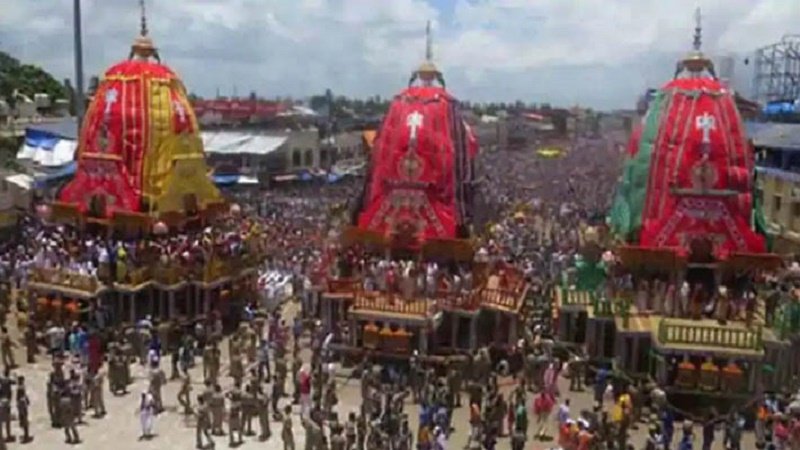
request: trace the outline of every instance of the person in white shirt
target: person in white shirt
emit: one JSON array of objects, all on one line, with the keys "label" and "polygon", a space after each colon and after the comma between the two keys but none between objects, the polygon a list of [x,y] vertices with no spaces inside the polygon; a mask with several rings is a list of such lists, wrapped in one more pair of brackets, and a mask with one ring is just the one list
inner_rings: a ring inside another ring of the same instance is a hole
[{"label": "person in white shirt", "polygon": [[64,346],[65,332],[63,328],[57,325],[50,324],[46,332],[48,340],[50,352],[52,356],[54,356],[64,350]]},{"label": "person in white shirt", "polygon": [[150,389],[146,389],[141,395],[139,411],[142,433],[139,440],[149,439],[154,436],[155,402],[153,395],[150,393]]}]

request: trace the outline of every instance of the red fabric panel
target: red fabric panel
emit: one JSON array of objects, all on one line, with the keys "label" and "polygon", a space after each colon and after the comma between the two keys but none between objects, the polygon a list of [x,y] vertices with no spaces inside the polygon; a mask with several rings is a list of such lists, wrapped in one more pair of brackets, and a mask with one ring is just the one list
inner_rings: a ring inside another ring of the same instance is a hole
[{"label": "red fabric panel", "polygon": [[77,204],[80,211],[86,213],[89,209],[89,205],[92,197],[97,195],[106,196],[107,201],[106,216],[111,217],[114,211],[139,211],[138,197],[128,182],[129,178],[123,164],[118,161],[93,158],[83,158],[73,179],[60,192],[59,201]]},{"label": "red fabric panel", "polygon": [[193,132],[191,107],[184,100],[178,89],[171,89],[170,91],[172,110],[172,123],[174,134],[189,133]]},{"label": "red fabric panel", "polygon": [[[422,240],[437,238],[442,239],[455,238],[457,210],[455,194],[455,150],[453,142],[452,119],[450,105],[453,100],[444,89],[436,87],[412,87],[400,94],[392,103],[376,139],[371,164],[371,178],[368,183],[364,208],[358,218],[358,224],[360,228],[388,235],[395,231],[405,233],[414,233]],[[417,139],[416,150],[410,144],[415,122]]]},{"label": "red fabric panel", "polygon": [[[753,152],[745,137],[742,124],[731,93],[713,78],[680,78],[672,81],[663,88],[667,93],[667,109],[659,126],[654,146],[640,242],[645,247],[677,247],[680,252],[686,252],[692,239],[704,235],[714,242],[715,251],[720,258],[734,252],[765,252],[765,240],[751,228]],[[700,191],[702,186],[714,191],[733,191],[731,196],[676,195],[673,189]],[[708,138],[707,162],[704,163],[704,141],[706,133]]]}]

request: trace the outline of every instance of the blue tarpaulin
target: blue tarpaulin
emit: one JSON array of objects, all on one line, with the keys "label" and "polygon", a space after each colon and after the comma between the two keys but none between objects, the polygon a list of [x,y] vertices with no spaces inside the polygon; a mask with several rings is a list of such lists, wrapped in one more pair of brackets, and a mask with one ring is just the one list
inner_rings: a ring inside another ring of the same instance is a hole
[{"label": "blue tarpaulin", "polygon": [[17,155],[17,159],[28,160],[43,167],[53,168],[67,165],[73,161],[75,151],[77,147],[75,124],[75,119],[67,119],[55,122],[45,122],[29,124],[26,128],[24,143]]},{"label": "blue tarpaulin", "polygon": [[232,185],[237,184],[239,180],[239,174],[235,174],[233,175],[215,175],[212,177],[213,181],[216,185]]},{"label": "blue tarpaulin", "polygon": [[254,177],[237,174],[221,174],[219,175],[212,175],[212,181],[218,186],[248,185],[258,185],[258,179]]},{"label": "blue tarpaulin", "polygon": [[763,113],[767,115],[784,114],[791,114],[800,112],[800,99],[796,101],[785,101],[771,102],[764,106]]}]

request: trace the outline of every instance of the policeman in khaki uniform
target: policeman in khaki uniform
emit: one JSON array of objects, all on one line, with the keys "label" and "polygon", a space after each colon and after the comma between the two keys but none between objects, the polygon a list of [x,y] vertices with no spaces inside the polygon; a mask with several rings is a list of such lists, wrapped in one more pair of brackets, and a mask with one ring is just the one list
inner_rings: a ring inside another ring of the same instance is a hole
[{"label": "policeman in khaki uniform", "polygon": [[29,409],[30,405],[30,401],[27,395],[25,385],[25,380],[23,376],[18,377],[16,398],[17,406],[17,416],[19,425],[22,430],[23,434],[21,442],[24,444],[34,440],[30,434]]},{"label": "policeman in khaki uniform", "polygon": [[215,385],[213,393],[211,395],[209,406],[211,411],[212,433],[217,436],[223,436],[224,432],[222,428],[225,406],[225,398],[219,385]]},{"label": "policeman in khaki uniform", "polygon": [[247,436],[253,436],[254,434],[252,424],[252,419],[257,415],[258,401],[257,393],[254,392],[252,385],[248,385],[245,389],[242,399],[242,426],[243,434]]},{"label": "policeman in khaki uniform", "polygon": [[61,396],[59,402],[59,418],[64,430],[67,444],[76,444],[80,442],[80,438],[76,426],[78,413],[75,409],[73,400],[66,390]]},{"label": "policeman in khaki uniform", "polygon": [[202,358],[203,374],[204,381],[211,379],[211,369],[213,357],[213,349],[210,343],[203,348]]},{"label": "policeman in khaki uniform", "polygon": [[90,399],[89,403],[94,410],[94,417],[101,417],[106,415],[106,411],[104,402],[103,391],[104,377],[103,372],[98,370],[94,375],[91,375],[90,390],[89,395]]},{"label": "policeman in khaki uniform", "polygon": [[287,405],[284,409],[284,412],[282,420],[283,427],[282,428],[281,436],[283,443],[283,450],[295,450],[295,445],[293,431],[293,424],[291,416],[291,406]]},{"label": "policeman in khaki uniform", "polygon": [[208,443],[208,447],[214,448],[214,442],[211,436],[211,424],[210,411],[204,397],[201,394],[197,399],[198,401],[196,431],[196,447],[199,449],[203,449],[207,447],[203,445],[203,436]]},{"label": "policeman in khaki uniform", "polygon": [[270,420],[269,408],[270,404],[270,400],[267,395],[263,395],[257,399],[258,405],[257,413],[261,432],[259,436],[259,441],[266,441],[271,437]]},{"label": "policeman in khaki uniform", "polygon": [[243,442],[242,417],[242,393],[239,385],[234,385],[233,389],[227,394],[230,400],[229,415],[228,419],[229,423],[229,444],[231,447],[239,445]]}]

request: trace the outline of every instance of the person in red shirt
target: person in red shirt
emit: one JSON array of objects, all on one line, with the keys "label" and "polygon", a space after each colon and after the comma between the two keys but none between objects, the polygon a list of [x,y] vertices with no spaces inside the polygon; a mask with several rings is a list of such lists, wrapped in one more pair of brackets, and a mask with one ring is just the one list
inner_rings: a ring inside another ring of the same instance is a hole
[{"label": "person in red shirt", "polygon": [[300,397],[301,407],[301,417],[305,417],[306,413],[309,412],[310,405],[311,383],[311,377],[305,367],[300,369],[299,378]]},{"label": "person in red shirt", "polygon": [[555,399],[553,395],[545,389],[534,399],[533,406],[534,414],[536,415],[537,431],[535,435],[538,439],[543,440],[548,437],[548,427],[550,414],[551,414],[555,403]]}]

